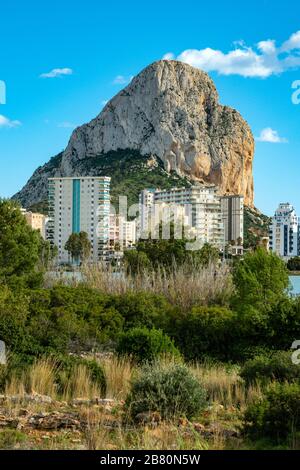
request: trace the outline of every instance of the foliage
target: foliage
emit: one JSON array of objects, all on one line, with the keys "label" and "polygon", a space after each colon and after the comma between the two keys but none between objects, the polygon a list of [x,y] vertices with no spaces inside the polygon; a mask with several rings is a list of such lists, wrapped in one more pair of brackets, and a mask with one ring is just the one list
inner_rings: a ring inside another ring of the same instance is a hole
[{"label": "foliage", "polygon": [[152,265],[146,253],[142,251],[132,250],[126,250],[124,254],[124,261],[126,269],[128,273],[137,274],[150,269]]},{"label": "foliage", "polygon": [[277,255],[262,248],[258,248],[255,252],[246,254],[243,259],[236,264],[233,275],[237,293],[234,299],[233,304],[236,309],[240,311],[246,311],[250,306],[252,310],[256,310],[260,312],[267,312],[271,310],[273,306],[277,304],[280,299],[284,297],[287,288],[289,284],[288,273],[285,264]]},{"label": "foliage", "polygon": [[139,362],[152,361],[163,355],[179,356],[180,354],[171,339],[160,330],[143,328],[134,328],[121,334],[118,342],[117,349],[118,354],[123,355],[129,355]]},{"label": "foliage", "polygon": [[300,256],[295,256],[297,257],[290,258],[287,263],[287,269],[290,271],[300,271]]},{"label": "foliage", "polygon": [[162,239],[160,226],[160,238],[156,239],[148,238],[147,240],[139,241],[136,246],[136,254],[129,252],[125,252],[125,260],[132,273],[139,272],[138,268],[149,269],[173,269],[184,264],[199,267],[207,266],[211,263],[216,263],[219,258],[219,250],[207,243],[201,249],[193,251],[186,249],[187,239],[184,238],[178,239],[174,236],[175,232],[174,224],[170,223],[170,239]]},{"label": "foliage", "polygon": [[166,324],[169,322],[169,318],[172,317],[174,309],[163,295],[153,294],[154,293],[138,292],[136,293],[130,292],[125,293],[125,294],[117,296],[111,296],[109,305],[117,310],[124,319],[124,328],[125,330],[136,327],[157,328],[165,329]]},{"label": "foliage", "polygon": [[246,382],[248,384],[254,383],[258,381],[262,383],[266,383],[272,380],[276,380],[281,382],[288,381],[300,380],[300,367],[292,363],[291,355],[291,351],[277,351],[268,356],[262,355],[257,356],[250,360],[246,361],[241,370],[240,375]]},{"label": "foliage", "polygon": [[25,350],[30,342],[30,335],[26,329],[26,327],[29,311],[29,299],[27,295],[22,292],[21,293],[17,292],[13,293],[14,292],[4,285],[0,285],[0,339],[5,342],[8,348],[16,350]]},{"label": "foliage", "polygon": [[0,199],[0,279],[13,286],[19,285],[23,285],[31,287],[39,285],[42,280],[41,274],[36,270],[40,257],[42,239],[38,231],[33,230],[27,223],[17,204],[13,201]]},{"label": "foliage", "polygon": [[67,241],[65,245],[65,249],[71,257],[73,261],[80,262],[78,261],[84,262],[89,258],[91,250],[91,243],[88,238],[88,234],[85,232],[81,232],[77,233],[72,233]]},{"label": "foliage", "polygon": [[267,390],[263,399],[257,401],[253,404],[249,405],[244,416],[244,427],[246,434],[253,438],[259,438],[264,437],[276,439],[279,441],[287,439],[291,435],[300,431],[300,383],[282,383],[284,384],[273,383]]},{"label": "foliage", "polygon": [[236,315],[231,311],[223,307],[214,306],[216,307],[194,307],[188,315],[178,314],[170,325],[170,333],[181,351],[188,360],[202,359],[205,355],[229,361],[232,344],[236,339]]},{"label": "foliage", "polygon": [[152,412],[159,412],[163,419],[170,419],[176,417],[184,416],[190,418],[197,416],[206,406],[206,392],[187,367],[184,365],[176,363],[164,364],[157,362],[151,365],[145,365],[142,369],[141,374],[132,380],[132,389],[126,400],[126,407],[131,418],[134,420],[139,413]]}]

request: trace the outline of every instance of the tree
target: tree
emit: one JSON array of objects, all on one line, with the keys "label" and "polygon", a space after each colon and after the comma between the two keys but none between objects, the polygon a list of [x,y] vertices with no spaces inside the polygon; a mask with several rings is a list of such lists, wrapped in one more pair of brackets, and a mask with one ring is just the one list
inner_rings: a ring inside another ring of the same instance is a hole
[{"label": "tree", "polygon": [[17,203],[13,201],[0,199],[0,279],[7,283],[14,284],[20,282],[31,287],[35,286],[41,282],[42,278],[42,273],[37,268],[40,257],[42,242],[42,238],[39,232],[31,228],[27,223]]},{"label": "tree", "polygon": [[148,269],[151,268],[151,263],[147,255],[147,254],[142,251],[131,250],[127,250],[124,254],[124,259],[126,268],[129,273],[136,274],[143,272]]},{"label": "tree", "polygon": [[259,247],[252,253],[248,253],[236,264],[233,275],[234,281],[237,291],[233,303],[238,310],[245,309],[249,311],[254,309],[263,312],[268,312],[284,297],[289,284],[288,272],[285,263],[275,254]]},{"label": "tree", "polygon": [[[216,262],[219,257],[219,250],[206,242],[202,248],[194,251],[187,250],[186,246],[187,242],[192,242],[183,237],[179,239],[175,238],[175,228],[174,223],[170,223],[170,236],[167,240],[162,238],[162,226],[159,227],[159,239],[150,239],[138,242],[136,249],[138,253],[146,255],[141,260],[146,268],[149,266],[153,269],[160,267],[171,269],[175,266],[186,265],[196,266],[194,265],[206,266],[211,262]],[[137,264],[138,259],[137,255],[129,255],[125,257],[133,272]]]},{"label": "tree", "polygon": [[58,253],[58,249],[56,245],[52,246],[49,241],[43,239],[41,240],[40,257],[40,262],[42,267],[46,269],[50,268],[51,267],[51,263],[56,257]]},{"label": "tree", "polygon": [[300,271],[300,256],[296,256],[288,260],[287,265],[288,270],[293,271]]},{"label": "tree", "polygon": [[72,233],[69,238],[65,245],[65,250],[67,250],[73,261],[77,263],[86,261],[89,258],[91,250],[91,244],[89,240],[86,232],[81,232],[77,233]]}]

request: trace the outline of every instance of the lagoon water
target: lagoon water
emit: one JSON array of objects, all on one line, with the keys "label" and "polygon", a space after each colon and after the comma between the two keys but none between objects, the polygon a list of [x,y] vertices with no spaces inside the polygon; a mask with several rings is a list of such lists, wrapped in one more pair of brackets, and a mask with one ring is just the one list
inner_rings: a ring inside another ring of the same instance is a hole
[{"label": "lagoon water", "polygon": [[292,286],[292,292],[290,292],[294,295],[300,295],[300,276],[290,275],[292,276],[289,276],[290,281]]}]

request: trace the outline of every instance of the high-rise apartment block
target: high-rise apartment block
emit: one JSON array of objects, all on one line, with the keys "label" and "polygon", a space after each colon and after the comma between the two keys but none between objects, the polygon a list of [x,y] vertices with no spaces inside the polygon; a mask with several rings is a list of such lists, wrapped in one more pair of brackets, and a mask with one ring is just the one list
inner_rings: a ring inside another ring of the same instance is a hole
[{"label": "high-rise apartment block", "polygon": [[112,249],[119,249],[115,251],[122,251],[133,246],[136,242],[136,220],[127,221],[124,216],[117,214],[110,213],[109,241],[110,247]]},{"label": "high-rise apartment block", "polygon": [[226,244],[234,242],[234,244],[239,245],[243,244],[244,222],[244,200],[243,196],[235,195],[230,196],[225,196],[221,197],[221,204],[222,216],[224,224],[225,240]]},{"label": "high-rise apartment block", "polygon": [[269,228],[269,249],[285,259],[296,256],[300,254],[299,233],[299,221],[294,208],[290,203],[281,203],[275,213],[272,219],[272,222]]},{"label": "high-rise apartment block", "polygon": [[139,224],[141,229],[139,235],[143,238],[147,238],[153,224],[153,216],[159,214],[161,210],[154,211],[154,206],[161,205],[165,206],[182,207],[185,211],[185,223],[192,229],[191,233],[196,235],[199,240],[203,243],[209,243],[224,250],[225,245],[228,241],[241,239],[241,243],[243,239],[243,198],[240,196],[228,196],[220,197],[217,192],[218,188],[215,186],[207,186],[198,184],[189,187],[173,188],[167,190],[151,189],[145,189],[140,195],[139,199],[140,207]]},{"label": "high-rise apartment block", "polygon": [[47,230],[47,239],[58,248],[58,262],[63,263],[69,261],[69,254],[64,248],[67,241],[72,233],[86,232],[91,243],[91,252],[90,261],[105,260],[108,252],[109,234],[110,194],[110,177],[63,177],[61,178],[49,178],[48,183],[49,219]]}]

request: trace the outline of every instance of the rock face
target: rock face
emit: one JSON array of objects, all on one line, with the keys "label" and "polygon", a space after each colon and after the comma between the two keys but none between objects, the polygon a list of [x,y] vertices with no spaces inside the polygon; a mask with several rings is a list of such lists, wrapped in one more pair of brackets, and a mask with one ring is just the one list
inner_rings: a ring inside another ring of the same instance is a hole
[{"label": "rock face", "polygon": [[96,118],[89,123],[77,128],[73,133],[66,149],[49,171],[48,166],[38,169],[33,177],[34,187],[31,181],[16,197],[21,200],[28,198],[37,203],[37,192],[45,192],[46,177],[55,175],[72,176],[76,173],[76,167],[79,161],[104,154],[112,150],[133,149],[138,151],[143,155],[154,155],[162,160],[167,171],[174,171],[191,179],[218,185],[222,194],[244,194],[246,205],[253,206],[253,188],[252,165],[254,150],[254,141],[250,128],[237,111],[219,104],[217,91],[213,82],[207,74],[182,62],[162,60],[151,64],[132,80],[130,84],[113,98]]}]

